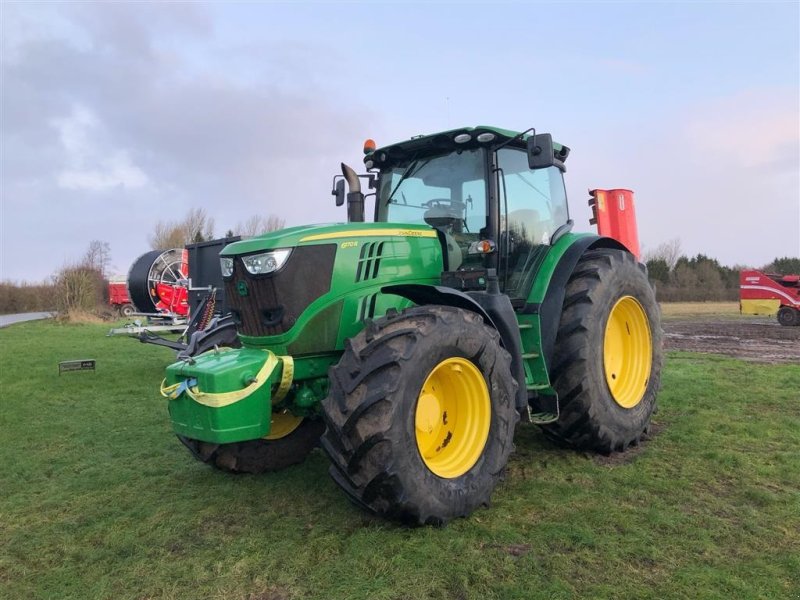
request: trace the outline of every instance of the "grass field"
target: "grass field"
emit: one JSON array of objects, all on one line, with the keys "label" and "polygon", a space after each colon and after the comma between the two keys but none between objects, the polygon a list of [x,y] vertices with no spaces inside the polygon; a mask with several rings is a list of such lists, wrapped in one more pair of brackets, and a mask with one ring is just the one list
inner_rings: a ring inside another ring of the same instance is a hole
[{"label": "grass field", "polygon": [[[145,598],[285,600],[305,598],[333,599],[722,598],[800,598],[800,365],[755,365],[706,355],[670,354],[665,369],[655,436],[639,449],[621,457],[600,458],[557,448],[531,426],[520,427],[506,478],[494,494],[492,506],[444,528],[408,529],[375,520],[349,504],[327,475],[326,458],[317,450],[305,464],[270,476],[229,476],[194,461],[171,433],[165,406],[156,389],[172,352],[126,339],[104,337],[107,326],[33,322],[0,330],[0,403],[0,594],[4,598]],[[97,372],[57,374],[58,360],[96,357]]]},{"label": "grass field", "polygon": [[678,302],[660,303],[663,318],[669,319],[671,318],[700,317],[715,316],[723,318],[741,317],[739,310],[739,303],[735,301],[731,302]]}]

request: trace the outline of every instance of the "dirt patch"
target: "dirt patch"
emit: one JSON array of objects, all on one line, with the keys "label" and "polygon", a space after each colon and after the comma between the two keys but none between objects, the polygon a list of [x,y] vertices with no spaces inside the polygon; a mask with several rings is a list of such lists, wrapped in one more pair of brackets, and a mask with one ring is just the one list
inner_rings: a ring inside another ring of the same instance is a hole
[{"label": "dirt patch", "polygon": [[787,327],[779,325],[774,318],[738,318],[705,316],[682,319],[678,318],[663,320],[665,350],[673,350],[717,354],[728,356],[748,361],[772,364],[785,363],[800,363],[800,327]]}]

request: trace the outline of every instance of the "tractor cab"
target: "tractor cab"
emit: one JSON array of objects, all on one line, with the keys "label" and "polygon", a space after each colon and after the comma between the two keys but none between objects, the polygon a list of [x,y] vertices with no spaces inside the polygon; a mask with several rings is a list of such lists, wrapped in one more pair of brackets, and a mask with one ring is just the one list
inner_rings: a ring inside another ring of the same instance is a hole
[{"label": "tractor cab", "polygon": [[460,129],[416,138],[379,149],[368,149],[364,161],[368,169],[377,175],[374,220],[378,222],[426,224],[436,229],[444,250],[443,284],[463,290],[481,289],[488,269],[497,269],[501,290],[514,300],[523,300],[530,290],[534,266],[560,234],[571,228],[562,172],[569,149],[552,143],[549,134],[535,135],[485,127]]}]

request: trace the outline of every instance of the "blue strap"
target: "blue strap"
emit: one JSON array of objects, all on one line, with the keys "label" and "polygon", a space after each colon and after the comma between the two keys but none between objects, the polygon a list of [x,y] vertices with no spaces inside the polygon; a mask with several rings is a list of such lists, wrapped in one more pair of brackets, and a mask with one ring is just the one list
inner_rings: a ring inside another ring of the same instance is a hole
[{"label": "blue strap", "polygon": [[177,384],[169,387],[170,388],[162,388],[162,394],[172,399],[176,399],[182,395],[188,388],[197,386],[197,378],[191,378],[183,380]]}]

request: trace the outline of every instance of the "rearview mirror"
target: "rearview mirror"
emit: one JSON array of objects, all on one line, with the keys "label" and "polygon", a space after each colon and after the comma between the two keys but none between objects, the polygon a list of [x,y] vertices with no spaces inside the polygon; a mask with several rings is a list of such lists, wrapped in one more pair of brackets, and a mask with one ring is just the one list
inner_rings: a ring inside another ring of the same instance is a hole
[{"label": "rearview mirror", "polygon": [[552,138],[551,134],[545,133],[532,136],[527,139],[527,150],[529,166],[530,169],[538,169],[550,167],[555,165],[555,161]]},{"label": "rearview mirror", "polygon": [[335,181],[334,188],[331,194],[336,197],[336,206],[343,206],[345,199],[345,183],[344,179],[340,178]]}]

